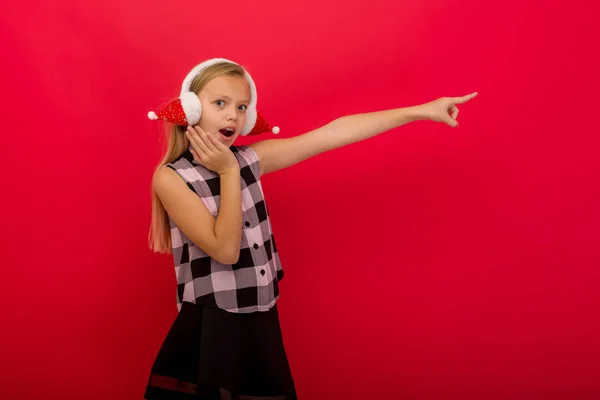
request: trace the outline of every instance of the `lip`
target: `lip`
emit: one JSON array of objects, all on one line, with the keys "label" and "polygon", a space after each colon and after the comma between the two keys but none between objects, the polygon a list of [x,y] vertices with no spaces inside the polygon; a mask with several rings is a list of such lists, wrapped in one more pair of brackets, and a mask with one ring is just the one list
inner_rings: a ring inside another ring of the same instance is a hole
[{"label": "lip", "polygon": [[233,136],[232,137],[228,137],[224,135],[221,133],[219,133],[220,136],[222,141],[224,142],[228,142],[232,140]]},{"label": "lip", "polygon": [[[222,136],[226,138],[231,138],[235,136],[235,125],[228,125],[224,127],[220,129],[219,128],[219,133],[221,133],[221,137]],[[233,131],[233,134],[230,136],[228,136],[222,133],[223,130],[227,130],[225,129]]]}]

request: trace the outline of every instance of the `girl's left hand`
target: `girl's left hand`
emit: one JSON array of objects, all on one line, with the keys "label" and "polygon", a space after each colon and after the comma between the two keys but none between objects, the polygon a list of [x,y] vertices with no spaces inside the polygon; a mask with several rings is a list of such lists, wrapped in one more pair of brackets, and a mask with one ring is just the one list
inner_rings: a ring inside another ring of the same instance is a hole
[{"label": "girl's left hand", "polygon": [[457,104],[462,104],[474,98],[479,93],[475,92],[468,95],[460,97],[443,97],[428,103],[422,105],[427,119],[437,122],[442,122],[447,124],[452,127],[457,127],[458,123],[457,118],[459,111]]}]

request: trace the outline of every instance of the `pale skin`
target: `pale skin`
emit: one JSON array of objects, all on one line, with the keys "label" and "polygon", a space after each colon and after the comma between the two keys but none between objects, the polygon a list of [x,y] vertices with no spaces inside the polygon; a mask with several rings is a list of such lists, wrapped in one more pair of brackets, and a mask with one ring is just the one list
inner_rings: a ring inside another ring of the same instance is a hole
[{"label": "pale skin", "polygon": [[[211,257],[222,264],[235,264],[239,258],[242,230],[241,185],[238,161],[229,148],[241,132],[246,120],[246,110],[250,97],[249,87],[242,77],[220,76],[210,81],[199,94],[203,109],[201,121],[195,127],[188,127],[186,135],[192,147],[191,151],[196,161],[220,176],[221,193],[219,213],[215,219],[198,196],[190,190],[182,179],[171,168],[161,168],[153,178],[153,188],[167,212],[186,236]],[[261,175],[286,168],[322,153],[370,138],[413,121],[424,120],[444,123],[452,127],[458,127],[458,106],[478,96],[475,92],[461,97],[444,97],[419,105],[340,117],[321,127],[306,133],[289,138],[264,140],[250,145],[259,157]],[[226,127],[236,130],[230,138],[225,136],[218,131]]]}]

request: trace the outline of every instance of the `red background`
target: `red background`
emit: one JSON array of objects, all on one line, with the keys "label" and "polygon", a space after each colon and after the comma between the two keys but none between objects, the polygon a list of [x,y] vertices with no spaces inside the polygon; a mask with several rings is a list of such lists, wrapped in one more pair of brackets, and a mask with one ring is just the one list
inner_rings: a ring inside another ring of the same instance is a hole
[{"label": "red background", "polygon": [[264,177],[264,186],[286,274],[280,304],[286,345],[301,398],[496,399],[600,399],[599,225],[600,182],[596,112],[598,99],[597,6],[590,2],[444,0],[343,2],[339,1],[264,2],[156,2],[107,0],[100,2],[5,2],[0,13],[1,77],[3,127],[0,146],[2,190],[1,371],[0,399],[141,399],[151,363],[176,313],[174,273],[170,256],[152,254],[146,245],[150,216],[150,179],[161,150],[161,128],[146,118],[147,112],[178,93],[183,76],[200,60],[226,56],[247,66],[259,86],[259,109],[288,136],[298,135],[342,115],[405,106],[479,90],[480,97],[461,107],[458,130],[430,122],[417,122]]}]

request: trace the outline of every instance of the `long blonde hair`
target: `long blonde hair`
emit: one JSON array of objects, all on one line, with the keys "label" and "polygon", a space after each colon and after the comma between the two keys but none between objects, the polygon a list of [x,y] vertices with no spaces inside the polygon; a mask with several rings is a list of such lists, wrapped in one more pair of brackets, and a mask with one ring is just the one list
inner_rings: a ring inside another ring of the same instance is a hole
[{"label": "long blonde hair", "polygon": [[[155,252],[160,253],[171,253],[172,247],[170,231],[169,218],[167,213],[154,190],[152,190],[152,211],[151,224],[148,237],[150,249]],[[189,142],[185,134],[185,127],[180,126],[173,124],[166,124],[165,129],[168,144],[163,157],[156,167],[155,172],[162,168],[167,164],[176,160],[188,149]],[[244,77],[244,69],[238,65],[226,62],[222,62],[208,67],[199,74],[193,81],[189,89],[198,95],[200,92],[209,81],[221,75],[238,76]]]}]

